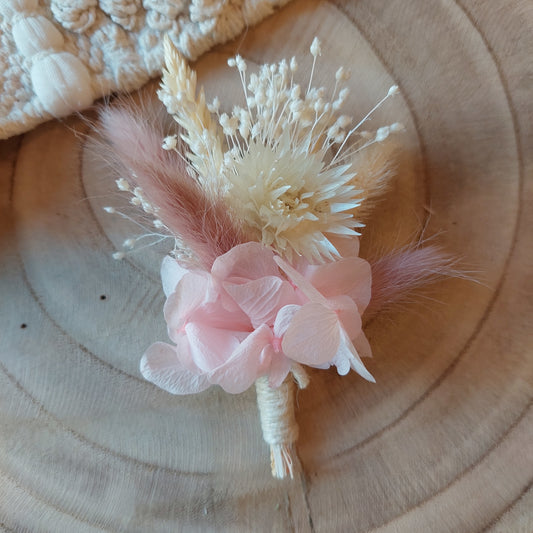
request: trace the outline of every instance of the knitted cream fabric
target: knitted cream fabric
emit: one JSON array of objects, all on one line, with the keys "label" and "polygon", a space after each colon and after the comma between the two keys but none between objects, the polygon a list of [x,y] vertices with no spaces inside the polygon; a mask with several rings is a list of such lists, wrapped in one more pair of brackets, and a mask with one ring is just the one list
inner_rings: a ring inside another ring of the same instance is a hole
[{"label": "knitted cream fabric", "polygon": [[61,117],[89,106],[95,99],[115,91],[129,91],[139,88],[149,79],[159,74],[162,63],[162,36],[168,33],[178,48],[190,59],[194,59],[213,46],[235,37],[247,26],[256,23],[288,0],[23,0],[0,0],[0,139],[29,130],[38,124],[53,117]]}]

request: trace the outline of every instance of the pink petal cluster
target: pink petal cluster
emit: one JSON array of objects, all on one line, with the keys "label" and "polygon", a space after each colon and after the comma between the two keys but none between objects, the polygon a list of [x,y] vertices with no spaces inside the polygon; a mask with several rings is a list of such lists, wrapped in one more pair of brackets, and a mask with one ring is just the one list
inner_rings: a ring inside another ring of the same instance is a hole
[{"label": "pink petal cluster", "polygon": [[259,242],[239,244],[215,260],[210,272],[184,269],[171,256],[164,259],[161,272],[164,290],[167,297],[164,312],[170,338],[176,345],[158,342],[149,347],[141,362],[141,372],[146,379],[174,394],[197,393],[216,383],[229,393],[242,393],[261,376],[268,376],[271,387],[279,387],[295,362],[323,369],[335,364],[340,374],[346,374],[352,368],[369,381],[375,381],[361,361],[360,356],[371,356],[370,347],[362,330],[361,316],[370,300],[371,280],[370,264],[357,256],[358,250],[350,250],[350,256],[324,265],[312,265],[302,259],[292,266]]}]

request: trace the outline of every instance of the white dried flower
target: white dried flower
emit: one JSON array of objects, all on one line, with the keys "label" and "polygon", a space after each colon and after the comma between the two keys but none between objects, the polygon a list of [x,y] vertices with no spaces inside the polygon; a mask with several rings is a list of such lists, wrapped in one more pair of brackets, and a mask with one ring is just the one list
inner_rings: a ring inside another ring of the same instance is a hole
[{"label": "white dried flower", "polygon": [[127,180],[123,178],[119,178],[121,179],[117,179],[116,182],[117,188],[121,191],[128,191],[130,190],[130,186]]},{"label": "white dried flower", "polygon": [[165,137],[162,146],[163,149],[168,151],[173,150],[175,150],[177,146],[177,139],[176,135],[171,135],[173,136],[169,136]]},{"label": "white dried flower", "polygon": [[388,92],[387,96],[390,96],[388,97],[395,95],[399,93],[399,87],[396,85],[392,85],[394,86],[391,86]]},{"label": "white dried flower", "polygon": [[380,128],[379,128],[376,133],[375,140],[377,142],[381,142],[383,141],[389,136],[390,132],[390,128],[389,126],[385,126]]},{"label": "white dried flower", "polygon": [[321,44],[320,40],[316,37],[315,37],[310,47],[310,51],[312,55],[316,58],[316,56],[321,55]]},{"label": "white dried flower", "polygon": [[[247,105],[234,107],[231,113],[218,114],[219,103],[216,98],[208,108],[202,91],[196,98],[196,77],[175,50],[165,41],[166,69],[160,96],[187,133],[184,138],[191,150],[189,160],[202,186],[223,195],[234,217],[251,237],[274,249],[289,259],[301,255],[314,262],[333,259],[339,254],[329,239],[336,235],[357,235],[357,228],[362,226],[352,214],[362,201],[361,192],[354,184],[355,171],[351,165],[352,155],[364,147],[388,136],[397,126],[387,126],[367,137],[358,131],[374,110],[397,91],[395,87],[356,125],[348,131],[352,118],[338,114],[350,91],[345,85],[350,76],[342,66],[335,74],[335,87],[332,94],[327,94],[325,89],[312,87],[313,75],[317,58],[321,53],[321,42],[315,38],[309,49],[314,59],[306,92],[292,78],[298,67],[295,59],[264,65],[247,77],[246,61],[240,55],[228,60],[228,65],[238,69]],[[179,92],[182,107],[177,111],[171,106]],[[216,117],[209,116],[210,111],[216,113]]]}]

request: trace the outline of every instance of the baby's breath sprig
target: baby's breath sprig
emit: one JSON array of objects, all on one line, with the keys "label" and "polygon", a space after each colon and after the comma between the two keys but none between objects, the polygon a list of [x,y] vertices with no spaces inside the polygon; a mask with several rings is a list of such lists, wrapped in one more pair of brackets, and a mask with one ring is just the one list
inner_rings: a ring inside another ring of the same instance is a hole
[{"label": "baby's breath sprig", "polygon": [[[131,216],[122,210],[119,210],[112,206],[106,206],[102,209],[107,213],[117,215],[139,228],[142,232],[124,240],[122,244],[122,249],[113,253],[112,257],[117,260],[122,260],[129,254],[134,252],[136,253],[142,250],[156,245],[168,239],[174,240],[174,246],[172,255],[186,264],[190,264],[194,259],[191,252],[182,241],[180,237],[173,234],[158,217],[158,208],[150,203],[146,197],[141,187],[131,187],[129,182],[124,178],[120,178],[115,181],[118,190],[127,193],[131,195],[129,203],[136,208],[136,216]],[[138,208],[142,209],[147,219],[145,224],[139,220],[138,212]]]}]

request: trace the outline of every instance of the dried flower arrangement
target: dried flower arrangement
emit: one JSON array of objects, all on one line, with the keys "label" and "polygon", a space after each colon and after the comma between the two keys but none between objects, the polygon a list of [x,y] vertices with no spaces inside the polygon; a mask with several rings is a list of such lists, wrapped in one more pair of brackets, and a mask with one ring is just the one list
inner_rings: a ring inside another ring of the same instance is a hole
[{"label": "dried flower arrangement", "polygon": [[[397,122],[370,132],[361,130],[375,110],[399,91],[394,85],[367,115],[353,126],[351,117],[339,114],[348,93],[348,73],[342,67],[337,70],[332,94],[313,86],[313,75],[321,44],[316,38],[309,49],[314,61],[306,89],[296,82],[297,59],[264,65],[248,76],[247,63],[238,55],[227,63],[238,70],[244,93],[244,105],[234,107],[231,114],[221,113],[218,99],[207,105],[203,89],[197,90],[196,76],[168,39],[164,40],[166,66],[158,96],[179,127],[178,133],[163,137],[160,130],[129,108],[108,108],[101,113],[102,129],[121,173],[117,188],[131,194],[131,202],[152,218],[154,239],[173,238],[173,251],[162,261],[161,276],[166,299],[164,314],[172,344],[157,342],[148,348],[141,361],[141,372],[146,379],[172,394],[196,394],[215,384],[230,393],[241,393],[255,384],[264,437],[271,449],[272,474],[279,478],[293,476],[296,460],[293,448],[298,432],[294,414],[294,383],[303,388],[309,383],[305,367],[326,369],[334,365],[341,376],[353,370],[367,380],[375,381],[361,359],[372,354],[362,327],[362,314],[399,299],[405,292],[452,272],[453,261],[436,246],[406,248],[383,257],[371,264],[359,256],[359,236],[363,226],[360,219],[386,187],[390,174],[386,156],[379,158],[379,149],[389,136],[404,129]],[[375,150],[378,157],[358,165],[353,162],[363,150]],[[125,249],[134,247],[139,239],[131,238],[124,243]],[[119,260],[127,251],[114,254]]]}]

